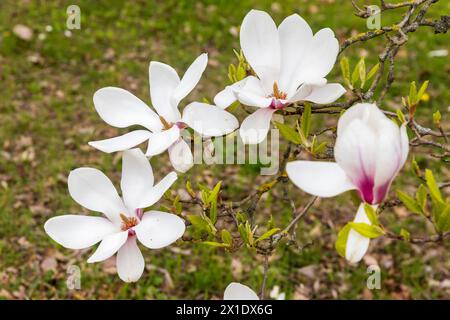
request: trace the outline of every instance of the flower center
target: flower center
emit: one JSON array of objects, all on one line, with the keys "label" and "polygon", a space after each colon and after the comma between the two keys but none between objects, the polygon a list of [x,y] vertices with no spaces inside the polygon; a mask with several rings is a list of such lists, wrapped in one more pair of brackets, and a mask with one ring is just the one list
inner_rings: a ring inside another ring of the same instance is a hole
[{"label": "flower center", "polygon": [[138,219],[134,217],[128,217],[121,213],[120,216],[122,220],[121,230],[123,231],[127,231],[127,230],[135,232],[132,230],[128,230],[135,226],[139,223]]},{"label": "flower center", "polygon": [[174,125],[178,127],[179,129],[183,129],[187,127],[187,125],[185,123],[181,122],[171,123],[169,122],[161,116],[159,116],[160,120],[163,125],[163,129],[166,130],[167,130],[173,127]]},{"label": "flower center", "polygon": [[283,92],[279,90],[277,82],[274,82],[273,87],[273,94],[270,96],[277,99],[284,100],[287,98],[287,93]]}]

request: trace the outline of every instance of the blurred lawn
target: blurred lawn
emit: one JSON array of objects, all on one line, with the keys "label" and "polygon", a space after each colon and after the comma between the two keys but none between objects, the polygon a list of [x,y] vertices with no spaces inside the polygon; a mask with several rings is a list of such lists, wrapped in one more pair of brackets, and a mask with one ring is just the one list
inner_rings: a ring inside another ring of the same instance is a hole
[{"label": "blurred lawn", "polygon": [[[159,251],[143,250],[149,268],[137,284],[123,284],[116,275],[111,261],[92,265],[86,263],[88,253],[66,250],[49,239],[43,231],[43,222],[53,215],[86,212],[69,197],[66,184],[69,171],[79,166],[93,166],[101,169],[118,184],[120,177],[120,154],[106,155],[87,146],[89,140],[113,136],[122,131],[110,127],[96,115],[92,101],[93,92],[104,86],[116,86],[128,89],[149,104],[148,65],[150,60],[160,60],[173,66],[181,73],[202,52],[209,52],[209,66],[195,92],[184,101],[213,97],[226,83],[227,65],[234,61],[233,48],[239,48],[237,29],[245,14],[252,8],[268,10],[278,24],[286,16],[296,12],[301,14],[315,31],[330,26],[341,40],[365,30],[365,21],[353,15],[350,1],[317,0],[313,1],[191,1],[187,0],[143,1],[61,1],[1,0],[0,6],[0,162],[0,298],[128,298],[165,299],[187,298],[198,299],[221,298],[226,285],[232,281],[240,281],[259,291],[262,275],[261,260],[245,250],[232,255],[199,244],[187,244]],[[291,247],[281,247],[271,261],[268,287],[278,285],[288,298],[450,298],[450,264],[449,245],[418,247],[381,239],[373,242],[369,258],[377,260],[382,269],[382,289],[369,292],[366,288],[366,263],[351,268],[334,251],[334,241],[338,228],[353,216],[356,206],[349,195],[330,200],[323,200],[314,207],[298,228],[300,243],[309,245],[301,251]],[[396,69],[396,81],[383,107],[393,110],[399,107],[401,95],[407,95],[410,81],[430,80],[430,100],[417,111],[424,124],[431,124],[431,112],[439,109],[446,120],[449,100],[448,57],[428,57],[428,51],[448,48],[448,35],[434,35],[431,29],[424,28],[411,35],[408,44],[400,51]],[[256,166],[200,166],[180,177],[177,186],[181,189],[187,180],[212,184],[223,179],[226,194],[238,199],[260,180]],[[257,213],[264,220],[271,212],[279,226],[285,226],[290,217],[289,206],[278,200],[282,191],[276,190],[260,203]],[[431,231],[420,218],[408,215],[400,209],[386,213],[385,220],[395,228],[403,227],[418,235]],[[384,42],[380,38],[368,44],[357,45],[345,51],[353,65],[364,54],[370,66],[374,64]],[[81,9],[81,30],[66,31],[66,7],[77,3]],[[82,271],[81,290],[68,291],[65,284],[68,265],[78,265]],[[439,180],[448,180],[450,170],[420,155],[416,155],[422,165],[433,167]],[[11,31],[19,23],[34,30],[31,41],[21,40]],[[158,179],[170,170],[165,156],[152,159]],[[392,187],[412,191],[419,183],[416,179],[402,177]],[[449,13],[449,2],[439,1],[428,14],[433,17]],[[399,13],[382,15],[382,24],[387,25],[399,20]],[[297,205],[304,204],[307,197],[290,185],[289,189],[296,197]],[[337,121],[334,117],[316,117],[316,129],[324,122]],[[328,78],[332,81],[342,81],[336,68]],[[402,172],[408,176],[409,165]]]}]

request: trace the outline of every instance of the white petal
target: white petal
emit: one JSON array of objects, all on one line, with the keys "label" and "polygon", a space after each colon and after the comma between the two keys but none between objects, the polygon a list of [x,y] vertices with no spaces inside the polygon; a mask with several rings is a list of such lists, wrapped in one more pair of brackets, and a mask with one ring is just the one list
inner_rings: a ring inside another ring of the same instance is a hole
[{"label": "white petal", "polygon": [[138,208],[145,208],[150,206],[156,203],[172,185],[177,179],[177,175],[175,172],[171,172],[166,176],[152,188],[146,190],[143,194],[140,200]]},{"label": "white petal", "polygon": [[122,128],[134,125],[141,125],[152,131],[157,131],[161,129],[162,125],[157,114],[150,109],[144,102],[129,92],[123,89],[114,87],[107,87],[99,90],[95,93],[93,99],[96,110],[102,119],[109,124],[116,127]]},{"label": "white petal", "polygon": [[323,197],[332,197],[349,190],[355,189],[354,185],[350,181],[345,173],[337,164],[332,162],[306,161],[293,161],[286,164],[286,171],[288,176],[295,185],[307,193]]},{"label": "white petal", "polygon": [[123,281],[128,282],[136,282],[141,276],[144,270],[145,266],[145,262],[142,254],[136,243],[136,238],[137,237],[133,236],[128,238],[124,245],[119,249],[116,260],[117,270],[119,276]]},{"label": "white petal", "polygon": [[179,84],[176,88],[174,94],[175,103],[177,104],[186,96],[192,91],[199,81],[207,65],[208,60],[208,56],[205,52],[198,57],[196,59],[190,66],[185,73]]},{"label": "white petal", "polygon": [[147,147],[146,156],[152,156],[157,155],[163,152],[169,148],[180,136],[180,129],[174,125],[170,129],[159,132],[153,133],[149,138],[148,149]]},{"label": "white petal", "polygon": [[221,136],[232,132],[240,126],[235,116],[219,107],[199,102],[191,102],[183,111],[182,122],[186,123],[190,127],[195,131],[201,135],[210,137],[213,136]]},{"label": "white petal", "polygon": [[332,84],[327,84],[323,86],[319,87],[314,86],[310,94],[301,100],[311,101],[318,104],[327,104],[335,101],[341,97],[346,91],[342,85],[334,83],[330,83]]},{"label": "white petal", "polygon": [[295,83],[295,73],[308,49],[313,37],[312,31],[307,22],[297,14],[293,14],[284,19],[283,22],[279,25],[278,30],[280,39],[281,55],[281,70],[279,84],[278,82],[279,88],[288,93],[294,92],[298,87],[300,83]]},{"label": "white petal", "polygon": [[173,167],[178,171],[183,173],[189,170],[193,165],[193,156],[190,147],[183,139],[179,139],[177,142],[170,146],[168,150],[169,154],[169,157]]},{"label": "white petal", "polygon": [[326,85],[328,81],[324,78],[318,78],[316,79],[309,79],[308,82],[303,83],[294,93],[295,94],[289,95],[288,93],[288,101],[291,102],[295,102],[303,100],[307,97],[312,93],[314,89],[320,88]]},{"label": "white petal", "polygon": [[101,261],[105,260],[109,258],[117,252],[127,240],[128,236],[128,230],[126,231],[118,232],[105,236],[97,248],[93,255],[87,260],[88,263],[92,263]]},{"label": "white petal", "polygon": [[262,108],[257,110],[252,114],[246,117],[242,123],[239,132],[244,144],[257,144],[263,141],[267,135],[270,127],[270,123],[272,115],[277,109],[269,108]]},{"label": "white petal", "polygon": [[151,249],[159,249],[168,246],[181,237],[185,231],[185,223],[181,218],[173,214],[157,211],[150,211],[145,213],[140,223],[134,228],[138,239],[143,245]]},{"label": "white petal", "polygon": [[135,130],[120,136],[115,137],[113,138],[89,142],[89,145],[99,150],[104,152],[109,153],[126,150],[132,148],[141,143],[147,140],[150,136],[152,132],[145,130]]},{"label": "white petal", "polygon": [[296,71],[298,78],[294,83],[299,83],[308,82],[309,79],[313,79],[325,77],[331,70],[334,66],[339,49],[339,45],[338,41],[335,37],[333,31],[328,28],[320,30],[314,35],[310,45],[299,67]]},{"label": "white petal", "polygon": [[241,284],[239,283],[233,282],[229,284],[225,290],[224,295],[224,300],[259,300],[259,298],[255,292],[247,286]]},{"label": "white petal", "polygon": [[401,145],[401,166],[402,168],[404,164],[407,159],[409,151],[409,141],[407,133],[406,124],[403,124],[400,129],[400,133],[401,139],[400,137]]},{"label": "white petal", "polygon": [[273,99],[250,92],[242,91],[241,89],[238,94],[238,98],[241,103],[245,105],[250,106],[261,108],[268,108],[271,104]]},{"label": "white petal", "polygon": [[[370,240],[369,238],[363,236],[355,230],[351,229],[349,232],[346,245],[346,258],[349,262],[354,263],[359,262],[364,256],[367,251],[369,246]],[[365,212],[364,207],[364,203],[361,203],[358,209],[357,213],[355,217],[354,222],[359,223],[365,223],[371,225],[371,223]]]},{"label": "white petal", "polygon": [[248,79],[248,77],[225,87],[226,88],[215,95],[214,99],[214,104],[221,108],[225,109],[237,100],[237,93],[236,91],[240,90]]},{"label": "white petal", "polygon": [[386,116],[382,112],[375,104],[365,103],[358,103],[349,108],[339,119],[337,127],[337,136],[341,135],[345,131],[347,127],[353,120],[358,119],[370,125],[376,123],[381,120],[386,119]]},{"label": "white petal", "polygon": [[95,244],[101,240],[106,236],[110,234],[115,233],[120,229],[107,219],[102,217],[75,215],[64,215],[51,218],[45,223],[44,228],[47,234],[55,241],[66,248],[73,249],[82,249],[87,248]]},{"label": "white petal", "polygon": [[131,149],[133,150],[128,150],[123,153],[122,162],[122,166],[121,189],[124,202],[130,211],[134,213],[136,209],[141,209],[140,204],[142,201],[142,197],[146,195],[148,191],[153,188],[154,180],[153,171],[149,161],[140,149]]},{"label": "white petal", "polygon": [[269,85],[273,85],[273,82],[277,80],[280,67],[280,45],[277,27],[271,17],[265,12],[257,10],[251,10],[245,17],[242,23],[240,31],[240,43],[244,54],[248,62],[261,80]]},{"label": "white petal", "polygon": [[172,67],[163,63],[152,61],[149,68],[150,88],[150,92],[152,103],[159,115],[163,117],[166,121],[174,123],[174,122],[178,121],[181,115],[177,107],[177,103],[174,97],[175,90],[180,82],[178,75]]},{"label": "white petal", "polygon": [[68,181],[68,185],[69,193],[75,201],[87,209],[104,213],[108,218],[110,220],[117,225],[121,223],[120,217],[120,213],[126,214],[127,210],[109,178],[100,171],[93,168],[79,168],[74,170],[69,174]]},{"label": "white petal", "polygon": [[349,178],[358,189],[364,201],[372,204],[374,197],[373,188],[375,184],[375,177],[377,165],[378,146],[377,133],[369,126],[364,122],[356,118],[350,123],[345,131],[337,137],[334,149],[334,153],[336,161],[339,165],[346,173]]},{"label": "white petal", "polygon": [[377,145],[378,149],[377,156],[377,165],[375,179],[375,189],[383,185],[390,184],[402,165],[402,149],[400,137],[400,131],[397,125],[392,121],[387,118],[378,122],[378,126]]}]

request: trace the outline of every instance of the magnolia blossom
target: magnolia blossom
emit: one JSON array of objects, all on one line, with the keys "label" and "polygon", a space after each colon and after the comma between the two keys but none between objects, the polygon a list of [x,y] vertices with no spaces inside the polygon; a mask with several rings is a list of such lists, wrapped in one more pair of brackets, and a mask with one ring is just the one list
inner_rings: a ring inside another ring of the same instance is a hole
[{"label": "magnolia blossom", "polygon": [[109,258],[117,252],[116,264],[119,277],[126,282],[135,282],[142,276],[145,264],[143,256],[137,244],[136,238],[145,246],[151,249],[159,249],[169,245],[181,237],[185,230],[184,221],[176,215],[152,210],[144,213],[143,209],[156,203],[174,182],[177,178],[176,172],[172,172],[155,185],[152,169],[147,159],[140,149],[132,149],[124,152],[123,157],[121,185],[122,193],[122,199],[118,194],[111,181],[99,170],[92,168],[80,168],[72,171],[68,178],[68,188],[73,199],[87,209],[103,213],[106,217],[78,215],[64,215],[51,218],[46,222],[44,227],[47,234],[58,243],[66,248],[73,249],[84,249],[100,243],[96,250],[88,259],[88,263],[98,262]]},{"label": "magnolia blossom", "polygon": [[224,295],[224,300],[259,300],[259,298],[255,292],[252,289],[247,286],[246,286],[239,283],[233,282],[229,284],[225,290]]},{"label": "magnolia blossom", "polygon": [[192,102],[185,107],[182,116],[178,108],[178,103],[194,89],[207,65],[207,54],[202,54],[194,61],[185,73],[181,80],[176,72],[171,66],[158,62],[152,61],[149,68],[151,101],[157,113],[148,107],[143,101],[124,89],[113,87],[102,88],[95,93],[93,99],[96,110],[102,119],[110,125],[120,128],[136,125],[142,126],[147,129],[135,130],[120,136],[109,139],[89,142],[90,145],[99,150],[109,153],[129,149],[143,142],[148,141],[146,156],[154,156],[168,150],[171,163],[177,171],[185,172],[193,166],[193,156],[189,145],[181,138],[182,130],[189,127],[201,135],[207,137],[225,135],[235,130],[239,125],[237,119],[230,113],[218,107],[204,103]]},{"label": "magnolia blossom", "polygon": [[328,84],[325,77],[331,70],[335,62],[339,49],[339,45],[332,30],[328,28],[321,29],[314,35],[307,22],[296,13],[288,17],[277,28],[273,20],[265,11],[251,10],[243,20],[240,32],[240,44],[246,59],[256,75],[250,76],[226,88],[214,97],[215,105],[225,108],[237,100],[246,105],[260,108],[241,123],[240,134],[245,144],[258,144],[266,137],[273,113],[294,102],[301,101],[310,101],[315,103],[324,104],[333,102],[345,93],[345,89],[339,84],[334,83]]},{"label": "magnolia blossom", "polygon": [[[286,169],[288,175],[295,185],[308,193],[322,197],[332,197],[349,190],[356,189],[363,201],[375,207],[383,201],[387,194],[392,182],[406,161],[409,149],[408,137],[405,124],[399,127],[385,115],[375,104],[361,103],[349,108],[338,121],[337,130],[337,137],[334,149],[336,162],[304,161],[296,161],[288,163]],[[346,253],[347,259],[355,263],[361,259],[368,247],[369,239],[360,240],[364,238],[352,229],[347,242]],[[370,223],[361,205],[354,221]],[[361,241],[365,241],[367,245],[360,245]]]}]

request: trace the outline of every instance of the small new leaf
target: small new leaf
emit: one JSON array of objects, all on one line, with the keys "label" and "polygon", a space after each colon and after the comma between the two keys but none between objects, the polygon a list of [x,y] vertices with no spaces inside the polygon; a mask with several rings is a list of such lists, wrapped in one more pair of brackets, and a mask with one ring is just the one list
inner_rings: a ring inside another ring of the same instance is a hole
[{"label": "small new leaf", "polygon": [[301,144],[301,139],[299,133],[289,126],[279,122],[275,122],[275,124],[280,131],[280,132],[285,139],[295,144]]},{"label": "small new leaf", "polygon": [[397,190],[397,194],[399,198],[408,210],[414,213],[418,214],[422,214],[422,210],[420,205],[416,202],[416,200],[405,193],[399,190]]},{"label": "small new leaf", "polygon": [[351,228],[349,224],[346,224],[339,232],[335,243],[335,247],[337,251],[340,256],[345,257],[346,247],[346,245],[348,237],[349,232]]},{"label": "small new leaf", "polygon": [[202,243],[210,246],[226,248],[230,246],[229,245],[225,243],[222,243],[210,241],[205,241]]},{"label": "small new leaf", "polygon": [[255,240],[255,244],[256,243],[260,241],[264,240],[270,237],[282,229],[279,228],[274,228],[266,232]]},{"label": "small new leaf", "polygon": [[301,130],[305,138],[308,138],[310,132],[311,124],[311,104],[306,102],[305,101],[304,108],[301,118]]},{"label": "small new leaf", "polygon": [[449,230],[450,230],[450,204],[447,204],[442,212],[439,216],[439,218],[437,224],[437,229],[441,232],[445,232]]},{"label": "small new leaf", "polygon": [[229,231],[225,229],[224,228],[221,232],[221,236],[223,243],[227,244],[227,245],[231,246],[233,242],[232,237]]},{"label": "small new leaf", "polygon": [[405,241],[409,242],[410,238],[410,234],[407,230],[402,228],[400,231],[400,236],[402,236],[402,237]]},{"label": "small new leaf", "polygon": [[433,174],[431,170],[427,169],[425,171],[425,175],[426,183],[430,192],[430,194],[433,200],[438,202],[443,203],[443,199]]},{"label": "small new leaf", "polygon": [[343,57],[340,61],[341,72],[346,84],[350,87],[350,72],[349,61],[347,57]]},{"label": "small new leaf", "polygon": [[370,205],[366,203],[364,205],[364,209],[367,216],[373,225],[378,226],[379,224],[379,220],[376,212],[374,208]]},{"label": "small new leaf", "polygon": [[376,238],[384,234],[385,232],[378,226],[370,225],[366,223],[361,223],[351,222],[349,223],[351,227],[352,228],[362,235],[368,238]]}]

